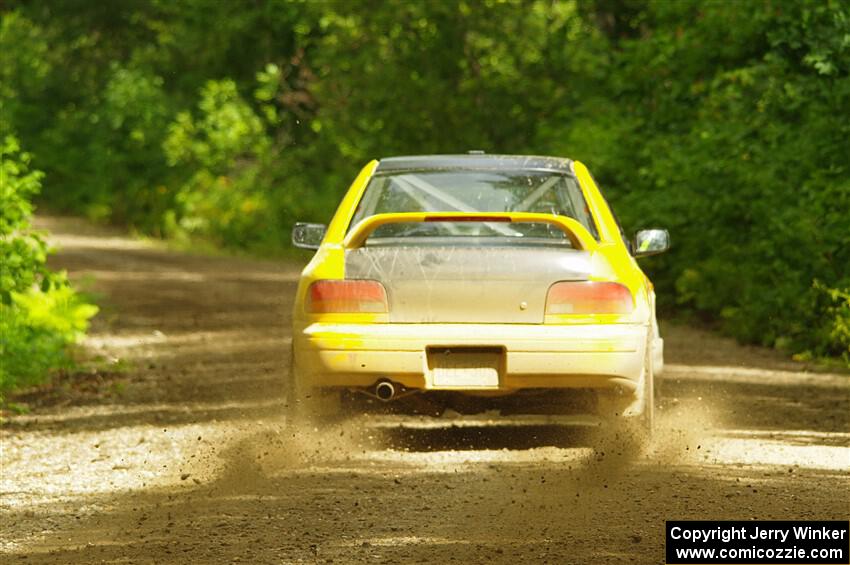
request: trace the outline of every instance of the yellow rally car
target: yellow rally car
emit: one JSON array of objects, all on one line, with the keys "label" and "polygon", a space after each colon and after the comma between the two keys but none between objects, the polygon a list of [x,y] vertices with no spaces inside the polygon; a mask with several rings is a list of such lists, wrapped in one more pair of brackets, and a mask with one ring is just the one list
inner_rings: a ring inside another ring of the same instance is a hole
[{"label": "yellow rally car", "polygon": [[666,230],[642,230],[630,244],[584,164],[564,158],[473,154],[397,157],[369,162],[356,178],[329,225],[297,224],[292,232],[294,245],[318,250],[301,275],[293,311],[293,365],[289,390],[289,410],[331,415],[348,407],[439,414],[448,407],[459,414],[495,410],[507,413],[586,414],[609,417],[649,430],[653,412],[653,376],[663,368],[663,343],[656,324],[654,288],[634,259],[666,250],[670,242]]}]

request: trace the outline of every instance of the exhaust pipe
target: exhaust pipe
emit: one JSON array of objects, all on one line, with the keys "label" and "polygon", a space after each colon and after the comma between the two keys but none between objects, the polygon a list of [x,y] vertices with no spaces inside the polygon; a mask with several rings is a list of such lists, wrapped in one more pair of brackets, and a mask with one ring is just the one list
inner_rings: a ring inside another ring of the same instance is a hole
[{"label": "exhaust pipe", "polygon": [[391,400],[396,394],[396,390],[394,386],[391,382],[387,381],[382,381],[376,385],[375,390],[375,396],[382,401],[386,402]]}]

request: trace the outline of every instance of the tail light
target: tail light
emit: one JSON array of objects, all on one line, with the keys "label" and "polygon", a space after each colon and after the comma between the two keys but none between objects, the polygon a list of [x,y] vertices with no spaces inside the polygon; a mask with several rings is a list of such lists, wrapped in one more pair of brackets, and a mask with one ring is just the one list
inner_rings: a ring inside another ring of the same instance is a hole
[{"label": "tail light", "polygon": [[631,293],[628,288],[621,284],[612,282],[603,282],[587,281],[585,282],[558,282],[551,286],[548,293],[545,314],[550,315],[587,314],[630,314],[634,309],[634,301]]},{"label": "tail light", "polygon": [[310,313],[384,313],[388,311],[388,307],[386,291],[381,283],[375,281],[359,280],[323,280],[312,283],[308,290],[306,305],[306,311]]}]

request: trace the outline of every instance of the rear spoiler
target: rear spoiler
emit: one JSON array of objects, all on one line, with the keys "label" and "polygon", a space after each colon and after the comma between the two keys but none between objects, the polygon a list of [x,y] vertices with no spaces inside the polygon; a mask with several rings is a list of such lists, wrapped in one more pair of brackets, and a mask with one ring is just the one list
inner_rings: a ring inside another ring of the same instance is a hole
[{"label": "rear spoiler", "polygon": [[368,238],[375,230],[384,225],[399,223],[448,222],[526,223],[546,223],[557,227],[562,230],[570,241],[574,248],[589,251],[594,251],[598,244],[589,231],[576,220],[564,216],[540,213],[514,212],[502,212],[496,213],[484,212],[480,213],[460,212],[423,212],[421,213],[389,213],[373,215],[364,219],[354,226],[343,241],[344,247],[350,249],[362,247]]}]

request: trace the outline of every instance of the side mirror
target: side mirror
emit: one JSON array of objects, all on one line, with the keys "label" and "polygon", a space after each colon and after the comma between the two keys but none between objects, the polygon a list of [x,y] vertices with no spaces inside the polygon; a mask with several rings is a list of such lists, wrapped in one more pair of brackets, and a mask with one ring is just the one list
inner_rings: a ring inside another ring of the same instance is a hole
[{"label": "side mirror", "polygon": [[318,249],[324,237],[327,227],[325,224],[306,223],[298,222],[293,226],[291,239],[294,246],[299,248],[315,250]]},{"label": "side mirror", "polygon": [[669,232],[664,229],[649,229],[638,231],[635,236],[634,257],[643,257],[661,253],[669,249],[670,245],[670,239]]}]

